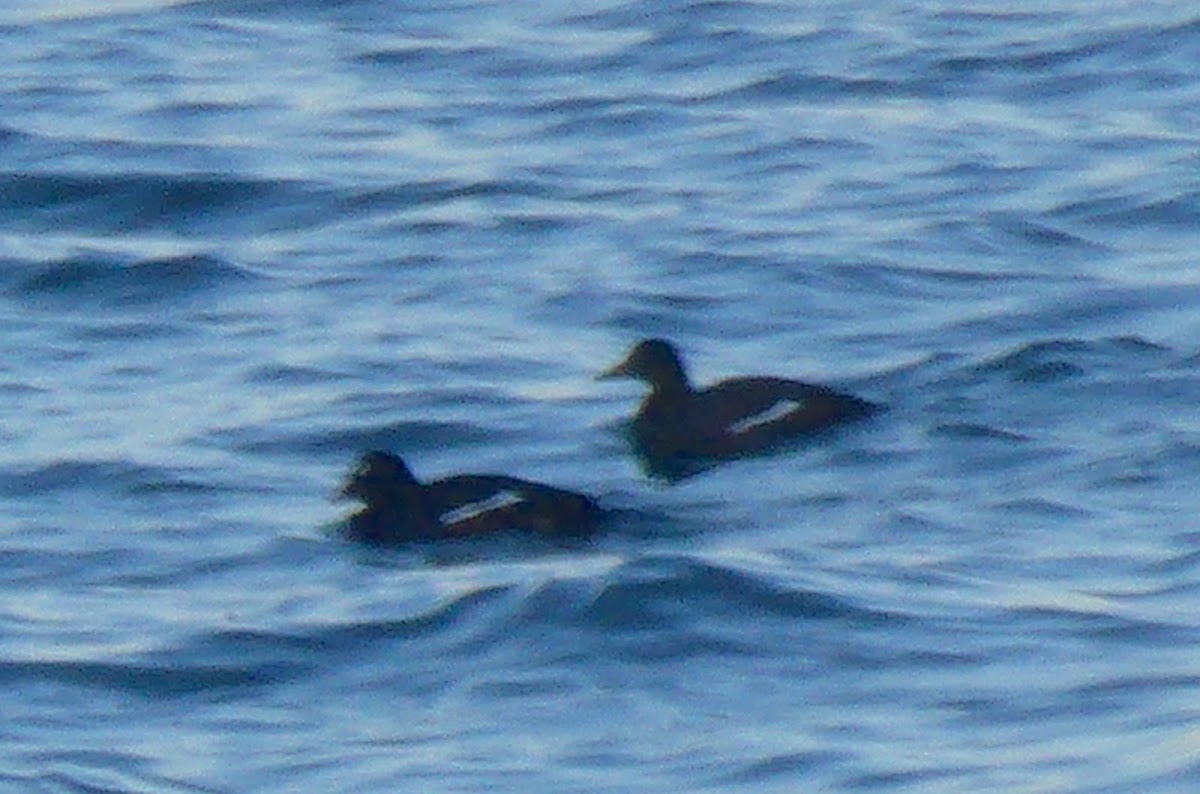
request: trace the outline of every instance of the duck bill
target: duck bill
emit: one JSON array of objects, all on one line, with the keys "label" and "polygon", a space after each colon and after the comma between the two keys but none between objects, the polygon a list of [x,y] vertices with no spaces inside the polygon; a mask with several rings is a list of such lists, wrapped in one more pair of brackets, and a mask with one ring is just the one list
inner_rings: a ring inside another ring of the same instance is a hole
[{"label": "duck bill", "polygon": [[609,369],[602,372],[595,377],[597,381],[623,379],[634,376],[629,367],[629,361],[626,360],[621,362]]},{"label": "duck bill", "polygon": [[334,502],[344,502],[361,498],[361,492],[359,489],[357,480],[353,477],[349,477],[344,484],[330,495],[330,499]]}]

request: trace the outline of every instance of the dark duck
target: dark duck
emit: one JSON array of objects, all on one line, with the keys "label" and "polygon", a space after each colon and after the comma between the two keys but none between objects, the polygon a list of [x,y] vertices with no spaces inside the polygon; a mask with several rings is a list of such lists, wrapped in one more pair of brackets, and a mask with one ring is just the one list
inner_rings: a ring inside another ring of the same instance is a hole
[{"label": "dark duck", "polygon": [[753,454],[827,430],[845,422],[866,417],[879,409],[875,404],[824,386],[770,376],[731,378],[702,389],[694,388],[689,382],[681,357],[673,343],[660,339],[649,339],[638,342],[623,361],[600,375],[600,379],[631,378],[647,383],[651,390],[631,422],[630,433],[635,449],[651,474],[672,478],[686,476],[718,460]]},{"label": "dark duck", "polygon": [[339,496],[360,501],[364,506],[346,521],[347,535],[354,540],[379,545],[473,537],[520,530],[554,536],[583,536],[592,533],[603,513],[594,500],[584,495],[538,483],[499,475],[457,475],[423,483],[417,480],[403,460],[388,452],[372,451],[364,454],[345,482]]}]

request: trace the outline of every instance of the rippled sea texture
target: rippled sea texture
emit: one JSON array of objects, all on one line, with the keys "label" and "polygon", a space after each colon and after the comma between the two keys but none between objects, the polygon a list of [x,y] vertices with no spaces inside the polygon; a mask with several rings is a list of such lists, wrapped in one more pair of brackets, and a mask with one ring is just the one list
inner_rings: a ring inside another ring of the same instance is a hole
[{"label": "rippled sea texture", "polygon": [[[0,677],[0,789],[44,792],[698,791],[1176,792],[1200,785],[1200,409],[1200,140],[1200,17],[1192,3],[713,2],[456,4],[99,0],[9,3],[0,12]],[[643,477],[621,438],[641,391],[591,380],[642,336],[676,339],[699,381],[762,372],[831,383],[888,406],[870,422],[776,455],[727,464],[670,487]],[[359,452],[373,447],[402,452],[420,476],[491,470],[591,492],[617,515],[596,542],[554,544],[518,538],[383,552],[340,540],[333,492]]]}]

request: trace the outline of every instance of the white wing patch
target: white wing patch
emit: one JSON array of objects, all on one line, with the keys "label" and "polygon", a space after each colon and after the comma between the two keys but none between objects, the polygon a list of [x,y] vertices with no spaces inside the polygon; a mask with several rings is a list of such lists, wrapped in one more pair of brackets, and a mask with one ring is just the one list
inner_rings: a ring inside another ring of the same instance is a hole
[{"label": "white wing patch", "polygon": [[744,433],[756,427],[776,421],[785,417],[804,406],[804,401],[790,400],[780,400],[763,411],[743,418],[728,426],[728,431],[733,434],[739,434]]},{"label": "white wing patch", "polygon": [[444,526],[476,517],[488,512],[505,508],[526,501],[521,495],[513,491],[503,490],[485,499],[468,503],[449,511],[439,516],[439,522]]}]

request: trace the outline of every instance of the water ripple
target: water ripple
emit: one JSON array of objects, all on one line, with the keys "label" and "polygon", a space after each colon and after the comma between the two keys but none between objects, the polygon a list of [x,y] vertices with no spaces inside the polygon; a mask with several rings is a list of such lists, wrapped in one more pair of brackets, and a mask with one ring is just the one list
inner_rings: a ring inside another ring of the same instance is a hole
[{"label": "water ripple", "polygon": [[224,287],[251,280],[257,277],[249,270],[212,256],[196,255],[130,261],[119,258],[91,255],[50,262],[27,268],[26,275],[8,292],[16,297],[34,302],[68,303],[73,306],[94,305],[142,306],[154,303],[174,303],[187,293]]}]

